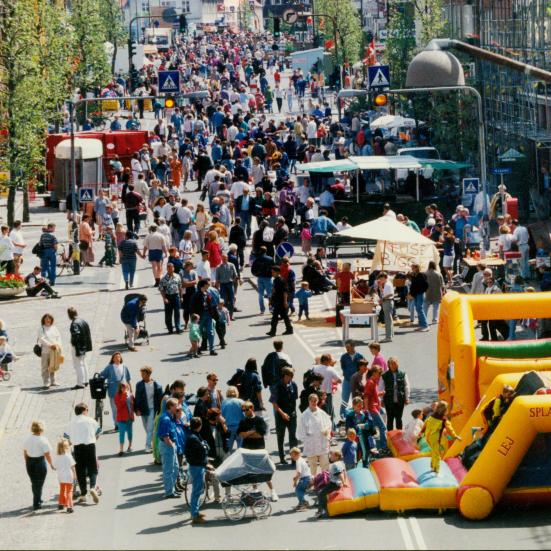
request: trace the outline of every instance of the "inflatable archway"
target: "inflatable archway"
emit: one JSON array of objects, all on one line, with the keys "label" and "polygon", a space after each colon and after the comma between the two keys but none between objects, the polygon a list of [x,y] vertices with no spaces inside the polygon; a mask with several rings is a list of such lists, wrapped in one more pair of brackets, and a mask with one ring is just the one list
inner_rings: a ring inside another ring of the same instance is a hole
[{"label": "inflatable archway", "polygon": [[453,425],[456,430],[461,430],[478,404],[480,397],[496,375],[502,373],[534,370],[539,371],[551,369],[551,340],[476,343],[474,324],[475,320],[501,320],[527,318],[551,318],[551,293],[528,293],[477,295],[466,295],[451,291],[444,296],[442,303],[438,331],[437,353],[438,371],[438,390],[440,399],[450,402]]}]

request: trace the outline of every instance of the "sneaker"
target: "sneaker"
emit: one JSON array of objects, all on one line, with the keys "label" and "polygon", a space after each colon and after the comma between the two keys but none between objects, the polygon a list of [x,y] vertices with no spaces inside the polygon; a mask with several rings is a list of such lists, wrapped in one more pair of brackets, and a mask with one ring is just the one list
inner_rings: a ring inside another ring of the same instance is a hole
[{"label": "sneaker", "polygon": [[292,330],[288,331],[285,331],[281,334],[286,335],[291,335],[295,332]]},{"label": "sneaker", "polygon": [[69,513],[69,514],[74,512],[73,508],[69,507],[68,507],[66,512]]},{"label": "sneaker", "polygon": [[318,511],[315,516],[317,517],[315,518],[323,518],[327,517],[327,515],[326,511]]},{"label": "sneaker", "polygon": [[275,502],[276,502],[280,499],[275,491],[276,490],[272,490],[270,497],[270,501]]},{"label": "sneaker", "polygon": [[87,502],[87,496],[85,495],[79,497],[77,503],[82,504],[88,503]]},{"label": "sneaker", "polygon": [[182,497],[180,496],[182,495],[175,492],[171,494],[165,496],[166,499],[170,499]]},{"label": "sneaker", "polygon": [[428,327],[419,327],[417,330],[417,331],[422,332],[429,332],[430,330],[430,328]]},{"label": "sneaker", "polygon": [[212,350],[210,352],[211,357],[212,356],[216,356],[219,354],[216,351]]},{"label": "sneaker", "polygon": [[65,507],[61,504],[58,505],[58,510],[63,510],[64,508]]},{"label": "sneaker", "polygon": [[97,491],[94,489],[90,489],[90,491],[89,492],[95,504],[98,504],[99,502],[99,497]]},{"label": "sneaker", "polygon": [[[54,382],[50,384],[52,385],[51,386],[55,387],[59,387],[60,385],[60,383]],[[83,388],[85,387],[80,387]]]},{"label": "sneaker", "polygon": [[204,517],[198,515],[199,516],[192,517],[192,524],[203,524],[207,521],[206,520]]},{"label": "sneaker", "polygon": [[145,447],[144,451],[146,452],[144,453],[152,453],[152,451],[153,451],[151,447]]}]

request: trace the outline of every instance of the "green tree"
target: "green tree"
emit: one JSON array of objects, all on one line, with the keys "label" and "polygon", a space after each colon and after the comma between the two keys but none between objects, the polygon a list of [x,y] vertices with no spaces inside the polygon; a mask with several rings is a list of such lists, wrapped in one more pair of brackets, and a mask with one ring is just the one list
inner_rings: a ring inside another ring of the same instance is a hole
[{"label": "green tree", "polygon": [[105,47],[107,39],[107,33],[104,20],[101,14],[101,0],[73,0],[70,22],[73,29],[75,54],[78,62],[74,75],[73,84],[83,94],[106,83],[109,79],[111,72]]},{"label": "green tree", "polygon": [[387,29],[387,35],[386,48],[384,54],[384,60],[392,68],[391,73],[391,83],[393,88],[403,88],[405,85],[407,70],[410,62],[413,57],[416,46],[415,25],[413,5],[409,3],[397,2],[388,4],[389,22]]},{"label": "green tree", "polygon": [[[316,0],[316,13],[331,15],[331,18],[325,18],[324,25],[325,26],[324,33],[328,39],[333,39],[335,34],[334,30],[333,17],[336,27],[336,33],[338,42],[339,56],[338,63],[342,63],[346,61],[352,64],[359,60],[361,55],[362,35],[361,25],[358,11],[352,0]],[[315,23],[319,28],[319,19]]]},{"label": "green tree", "polygon": [[447,29],[447,19],[444,17],[443,0],[414,0],[415,11],[421,24],[421,29],[419,37],[419,46],[424,47],[431,39],[443,37]]},{"label": "green tree", "polygon": [[[9,172],[8,191],[8,224],[12,224],[14,220],[16,190],[19,186],[25,190],[29,180],[34,180],[39,172],[43,162],[45,120],[42,108],[44,92],[40,75],[36,61],[39,55],[39,46],[35,34],[35,12],[25,0],[13,0],[4,4],[0,13],[0,118],[5,134],[5,138],[0,145],[0,161],[2,168]],[[24,220],[28,220],[28,207],[24,211]]]},{"label": "green tree", "polygon": [[126,42],[128,37],[128,32],[123,19],[119,0],[100,0],[100,14],[104,25],[106,40],[112,44],[113,48],[113,54],[111,62],[111,74],[115,75],[115,65],[117,53],[120,46]]}]

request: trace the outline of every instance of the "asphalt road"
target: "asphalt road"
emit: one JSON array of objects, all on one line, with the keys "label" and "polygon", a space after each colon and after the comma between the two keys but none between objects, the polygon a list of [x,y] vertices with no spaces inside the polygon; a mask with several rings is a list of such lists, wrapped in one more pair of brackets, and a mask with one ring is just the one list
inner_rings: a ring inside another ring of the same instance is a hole
[{"label": "asphalt road", "polygon": [[[150,457],[143,453],[144,433],[138,420],[135,424],[135,452],[119,459],[116,434],[106,434],[99,440],[100,478],[103,494],[100,505],[77,506],[74,515],[59,514],[55,509],[55,497],[51,495],[44,514],[55,516],[55,522],[48,524],[47,541],[37,541],[21,533],[22,548],[91,549],[202,548],[225,549],[374,548],[395,549],[453,549],[470,548],[535,549],[548,547],[550,539],[546,512],[498,512],[488,520],[480,523],[466,522],[453,512],[440,516],[434,513],[400,515],[377,512],[316,521],[311,510],[298,513],[291,511],[296,502],[291,485],[292,472],[289,468],[277,471],[273,481],[281,499],[273,505],[271,518],[257,521],[249,519],[237,524],[226,521],[220,506],[208,506],[205,510],[208,522],[205,526],[191,527],[189,513],[183,501],[162,499],[161,468],[152,465]],[[185,378],[190,391],[204,383],[207,372],[215,370],[223,383],[249,356],[261,360],[271,347],[271,339],[265,336],[268,318],[258,314],[256,291],[247,283],[240,289],[238,299],[242,311],[229,329],[229,347],[215,358],[205,357],[193,361],[184,360],[183,355],[188,346],[187,336],[165,335],[161,300],[151,285],[151,272],[143,263],[138,282],[150,298],[147,322],[152,337],[150,346],[141,346],[139,353],[123,353],[135,381],[142,365],[153,365],[155,377],[164,384],[176,378]],[[384,348],[384,354],[398,356],[411,378],[414,402],[411,407],[427,403],[435,392],[435,346],[436,330],[433,326],[430,333],[417,333],[409,329],[398,329],[395,341]],[[302,372],[311,365],[312,356],[326,350],[336,351],[339,345],[337,330],[331,327],[297,327],[296,335],[285,337],[285,350],[290,354],[300,380]],[[103,336],[97,369],[105,365],[113,351],[121,349],[122,330],[118,318],[124,292],[113,292],[104,317]],[[359,350],[366,353],[367,336],[362,329],[352,329],[352,336],[361,342]],[[275,436],[271,433],[268,444],[270,450],[275,450]],[[24,478],[22,491],[31,493]],[[111,427],[110,417],[106,417],[106,429]]]}]

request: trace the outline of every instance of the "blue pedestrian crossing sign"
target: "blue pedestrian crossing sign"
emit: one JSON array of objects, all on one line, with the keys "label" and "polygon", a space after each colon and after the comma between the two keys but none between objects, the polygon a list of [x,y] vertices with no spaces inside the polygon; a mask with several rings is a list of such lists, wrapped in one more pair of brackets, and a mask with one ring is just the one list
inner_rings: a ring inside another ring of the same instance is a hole
[{"label": "blue pedestrian crossing sign", "polygon": [[93,202],[94,198],[94,189],[92,188],[79,188],[79,201],[82,203]]},{"label": "blue pedestrian crossing sign", "polygon": [[475,195],[479,193],[480,187],[480,182],[479,178],[463,178],[463,195],[466,195],[470,194]]},{"label": "blue pedestrian crossing sign", "polygon": [[174,93],[180,91],[180,75],[179,71],[159,71],[158,73],[159,93]]},{"label": "blue pedestrian crossing sign", "polygon": [[293,256],[294,252],[294,248],[291,244],[287,242],[283,242],[277,247],[276,251],[277,257],[282,258],[286,256],[290,258]]},{"label": "blue pedestrian crossing sign", "polygon": [[390,69],[388,65],[378,65],[374,66],[368,66],[368,79],[370,88],[386,88],[390,86]]}]

